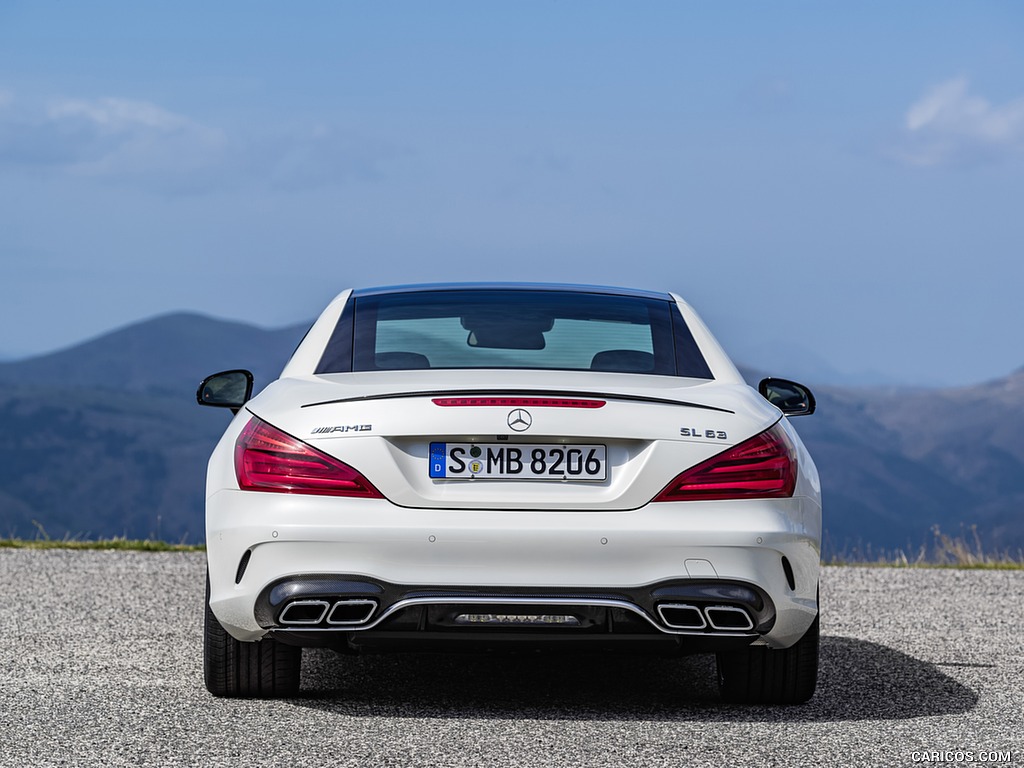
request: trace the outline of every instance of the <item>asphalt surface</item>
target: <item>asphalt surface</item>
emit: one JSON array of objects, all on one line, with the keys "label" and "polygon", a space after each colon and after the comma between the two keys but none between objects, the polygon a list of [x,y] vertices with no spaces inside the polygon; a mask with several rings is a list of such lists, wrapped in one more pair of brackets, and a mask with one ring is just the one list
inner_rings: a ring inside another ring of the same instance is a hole
[{"label": "asphalt surface", "polygon": [[820,685],[810,704],[785,708],[725,706],[716,697],[711,656],[670,659],[592,656],[510,656],[424,655],[341,657],[326,651],[305,652],[302,696],[282,701],[217,700],[202,685],[201,639],[204,562],[203,554],[0,550],[0,765],[287,766],[625,766],[946,765],[1012,751],[1011,764],[1024,764],[1024,658],[1020,634],[1024,623],[1024,571],[975,571],[829,567],[822,578],[823,636]]}]

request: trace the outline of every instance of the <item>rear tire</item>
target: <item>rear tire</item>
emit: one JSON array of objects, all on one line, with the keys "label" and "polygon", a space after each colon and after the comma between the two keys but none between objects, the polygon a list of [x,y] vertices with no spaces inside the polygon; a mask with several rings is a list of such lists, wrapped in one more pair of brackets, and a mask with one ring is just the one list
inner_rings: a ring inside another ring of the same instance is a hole
[{"label": "rear tire", "polygon": [[241,642],[232,637],[219,623],[209,606],[210,586],[207,577],[204,636],[204,680],[209,692],[219,697],[275,698],[295,695],[299,689],[302,648],[283,644],[268,637],[256,642]]},{"label": "rear tire", "polygon": [[786,649],[774,649],[766,647],[757,647],[735,652],[721,652],[717,654],[717,668],[719,688],[724,700],[731,703],[746,704],[799,704],[808,701],[814,693],[817,681],[819,641],[819,618],[817,615],[808,630],[796,644]]}]

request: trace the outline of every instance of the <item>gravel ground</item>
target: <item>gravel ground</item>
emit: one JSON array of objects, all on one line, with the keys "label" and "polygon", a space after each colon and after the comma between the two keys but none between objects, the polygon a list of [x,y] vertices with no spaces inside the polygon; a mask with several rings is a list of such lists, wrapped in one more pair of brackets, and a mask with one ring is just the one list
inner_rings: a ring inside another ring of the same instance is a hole
[{"label": "gravel ground", "polygon": [[822,582],[822,665],[818,692],[808,705],[786,708],[735,708],[718,702],[710,656],[672,660],[631,657],[418,655],[343,658],[326,651],[306,651],[302,697],[283,701],[217,700],[201,684],[201,642],[204,554],[0,550],[0,765],[297,766],[647,766],[915,765],[918,752],[939,752],[923,765],[969,757],[981,764],[990,752],[1011,752],[1014,765],[1024,762],[1024,673],[1020,639],[1024,618],[1024,572],[826,567]]}]

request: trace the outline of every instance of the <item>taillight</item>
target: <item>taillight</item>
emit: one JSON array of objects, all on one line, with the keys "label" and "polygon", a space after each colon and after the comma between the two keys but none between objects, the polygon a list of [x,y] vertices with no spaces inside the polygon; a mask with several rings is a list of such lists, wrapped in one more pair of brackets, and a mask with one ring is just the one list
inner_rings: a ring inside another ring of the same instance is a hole
[{"label": "taillight", "polygon": [[796,451],[790,439],[780,425],[775,426],[723,452],[680,474],[656,497],[653,501],[672,501],[791,497],[795,491],[797,467]]},{"label": "taillight", "polygon": [[235,443],[235,469],[239,488],[246,490],[371,498],[383,498],[382,494],[352,467],[277,429],[257,418],[253,418],[242,431]]}]

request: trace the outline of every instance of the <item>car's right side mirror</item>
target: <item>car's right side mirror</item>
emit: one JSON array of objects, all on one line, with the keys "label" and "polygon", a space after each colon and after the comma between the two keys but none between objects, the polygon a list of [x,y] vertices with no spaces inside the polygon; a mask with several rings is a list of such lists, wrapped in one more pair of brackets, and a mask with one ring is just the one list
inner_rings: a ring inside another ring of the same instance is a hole
[{"label": "car's right side mirror", "polygon": [[253,387],[253,374],[246,370],[239,369],[217,373],[205,378],[200,385],[196,395],[198,404],[206,406],[230,408],[236,414],[251,396]]},{"label": "car's right side mirror", "polygon": [[809,388],[796,382],[784,379],[769,377],[760,381],[758,385],[758,392],[787,416],[809,415],[815,412],[816,405],[815,399]]}]

